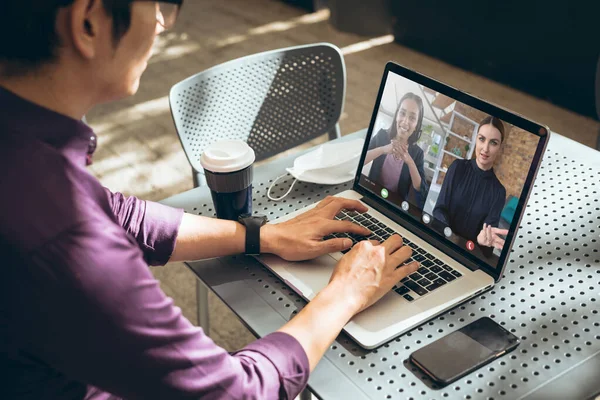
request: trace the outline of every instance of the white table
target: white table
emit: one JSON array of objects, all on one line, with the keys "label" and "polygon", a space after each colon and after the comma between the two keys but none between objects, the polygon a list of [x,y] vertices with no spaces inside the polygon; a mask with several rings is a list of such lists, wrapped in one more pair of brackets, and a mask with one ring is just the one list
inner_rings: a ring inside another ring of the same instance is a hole
[{"label": "white table", "polygon": [[[362,349],[344,334],[340,335],[310,377],[309,388],[315,396],[326,399],[399,398],[587,399],[600,391],[600,153],[557,134],[553,134],[503,278],[493,290],[457,307],[375,350]],[[258,338],[278,329],[306,303],[251,257],[236,256],[189,263],[191,270],[220,298],[225,302]],[[489,316],[521,338],[521,345],[513,352],[444,388],[439,388],[406,361],[411,352],[483,316]],[[292,165],[294,155],[257,168],[254,183],[254,210],[268,215],[270,219],[279,217],[330,194],[351,188],[350,182],[335,187],[298,183],[285,201],[274,204],[265,197],[268,186],[288,166]],[[167,199],[162,203],[184,208],[188,212],[211,216],[214,212],[208,189],[203,186]],[[281,193],[292,183],[290,179],[279,183],[275,196]],[[341,139],[365,135],[364,130]]]}]

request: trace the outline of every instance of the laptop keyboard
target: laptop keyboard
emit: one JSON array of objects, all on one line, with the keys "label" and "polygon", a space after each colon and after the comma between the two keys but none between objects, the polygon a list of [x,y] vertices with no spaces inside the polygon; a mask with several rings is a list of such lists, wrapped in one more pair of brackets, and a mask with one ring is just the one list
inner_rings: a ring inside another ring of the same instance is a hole
[{"label": "laptop keyboard", "polygon": [[[406,261],[405,264],[415,261],[420,262],[420,269],[401,280],[393,289],[397,293],[402,296],[408,301],[411,302],[425,295],[462,276],[460,272],[454,269],[406,238],[403,238],[404,245],[411,247],[413,251],[411,258]],[[364,236],[346,233],[336,233],[324,237],[324,241],[331,238],[350,238],[353,245],[362,240],[377,240],[382,242],[390,237],[395,231],[367,213],[359,213],[355,211],[343,210],[334,218],[338,220],[348,220],[364,227],[370,230],[372,234],[368,236]],[[350,249],[342,251],[342,253],[347,253]]]}]

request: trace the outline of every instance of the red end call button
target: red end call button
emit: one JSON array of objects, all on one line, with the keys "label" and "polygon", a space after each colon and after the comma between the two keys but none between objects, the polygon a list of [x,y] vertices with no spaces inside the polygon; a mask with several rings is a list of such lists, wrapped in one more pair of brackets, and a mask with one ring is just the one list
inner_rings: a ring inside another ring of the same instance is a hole
[{"label": "red end call button", "polygon": [[473,251],[475,247],[474,242],[469,240],[468,242],[467,240],[466,247],[469,251]]}]

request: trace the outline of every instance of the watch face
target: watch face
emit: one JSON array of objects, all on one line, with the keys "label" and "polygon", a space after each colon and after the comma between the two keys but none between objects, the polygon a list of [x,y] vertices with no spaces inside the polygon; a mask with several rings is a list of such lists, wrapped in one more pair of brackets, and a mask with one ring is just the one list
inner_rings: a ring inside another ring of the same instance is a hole
[{"label": "watch face", "polygon": [[243,223],[243,220],[249,219],[256,220],[261,222],[261,224],[264,224],[268,222],[268,218],[266,215],[258,214],[253,215],[251,214],[243,213],[245,214],[241,214],[238,218],[238,221]]},{"label": "watch face", "polygon": [[263,224],[267,223],[269,221],[267,216],[266,215],[257,214],[257,215],[253,216],[258,219],[259,218],[261,219]]}]

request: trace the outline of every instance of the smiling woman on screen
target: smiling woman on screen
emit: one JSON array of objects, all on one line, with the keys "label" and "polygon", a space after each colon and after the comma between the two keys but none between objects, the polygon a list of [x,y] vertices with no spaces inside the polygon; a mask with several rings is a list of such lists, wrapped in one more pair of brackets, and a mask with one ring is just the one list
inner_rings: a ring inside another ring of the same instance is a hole
[{"label": "smiling woman on screen", "polygon": [[394,116],[394,120],[388,130],[382,129],[371,139],[364,163],[366,165],[373,160],[373,165],[369,173],[369,179],[378,183],[390,191],[397,193],[406,199],[412,187],[416,194],[418,207],[422,208],[426,196],[427,188],[425,181],[424,165],[424,154],[422,149],[416,144],[420,137],[424,111],[422,99],[418,95],[408,92],[401,98]]}]

